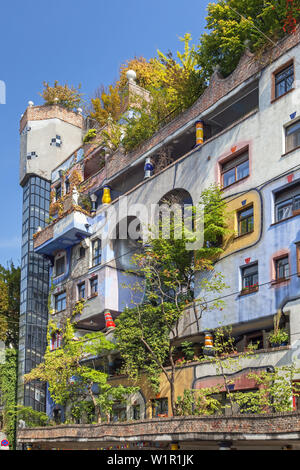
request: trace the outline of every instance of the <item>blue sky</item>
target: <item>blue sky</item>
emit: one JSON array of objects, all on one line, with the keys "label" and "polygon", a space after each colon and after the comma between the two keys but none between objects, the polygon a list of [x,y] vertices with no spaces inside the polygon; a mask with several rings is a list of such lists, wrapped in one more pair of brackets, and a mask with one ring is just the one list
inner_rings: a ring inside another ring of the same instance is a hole
[{"label": "blue sky", "polygon": [[6,83],[6,104],[0,104],[0,131],[1,141],[0,152],[1,164],[0,181],[1,221],[0,244],[0,263],[5,265],[11,258],[17,265],[20,261],[21,246],[22,202],[22,192],[19,186],[19,135],[18,130],[20,118],[30,99],[36,104],[42,104],[42,100],[38,93],[42,91],[42,84],[44,80],[52,84],[55,80],[72,85],[82,84],[82,91],[88,99],[100,84],[108,85],[117,79],[120,65],[134,56],[154,57],[158,48],[163,52],[170,50],[174,52],[182,46],[178,38],[188,32],[192,34],[193,42],[197,42],[204,29],[208,0],[189,0],[185,2],[181,0],[116,0],[108,2],[103,0],[88,0],[84,2],[76,0],[52,0],[48,2],[37,0],[11,0],[7,2],[1,2],[0,19],[0,79]]}]

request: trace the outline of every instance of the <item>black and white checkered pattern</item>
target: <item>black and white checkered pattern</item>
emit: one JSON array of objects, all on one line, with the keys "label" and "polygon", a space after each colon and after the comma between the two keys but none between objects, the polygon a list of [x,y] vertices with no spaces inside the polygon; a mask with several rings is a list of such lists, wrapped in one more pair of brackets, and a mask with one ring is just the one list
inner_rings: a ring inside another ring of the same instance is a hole
[{"label": "black and white checkered pattern", "polygon": [[38,156],[35,151],[33,151],[27,154],[27,159],[30,160],[30,159],[38,157]]},{"label": "black and white checkered pattern", "polygon": [[62,143],[61,137],[58,135],[56,135],[56,137],[51,139],[50,145],[52,146],[61,147]]}]

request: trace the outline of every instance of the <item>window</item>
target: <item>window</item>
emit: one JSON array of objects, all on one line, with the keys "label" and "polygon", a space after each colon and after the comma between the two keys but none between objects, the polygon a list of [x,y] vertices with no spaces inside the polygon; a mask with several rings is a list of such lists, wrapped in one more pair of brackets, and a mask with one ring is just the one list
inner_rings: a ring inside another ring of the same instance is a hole
[{"label": "window", "polygon": [[66,179],[65,182],[65,192],[67,195],[70,191],[70,183],[69,179]]},{"label": "window", "polygon": [[289,262],[288,255],[281,258],[275,260],[275,271],[276,281],[285,280],[283,279],[288,279],[290,273],[289,270]]},{"label": "window", "polygon": [[65,271],[65,258],[64,256],[59,258],[55,261],[55,272],[56,276],[62,275]]},{"label": "window", "polygon": [[51,338],[50,349],[53,350],[54,350],[61,347],[61,342],[62,338],[60,333],[58,332],[56,332],[52,334]]},{"label": "window", "polygon": [[263,349],[264,347],[264,335],[262,331],[258,331],[258,332],[247,334],[245,338],[245,348],[249,347],[250,345],[255,346],[256,346],[257,350]]},{"label": "window", "polygon": [[168,416],[168,399],[166,398],[161,398],[153,400],[152,401],[152,416],[155,417],[164,417]]},{"label": "window", "polygon": [[55,295],[55,311],[58,312],[62,311],[66,309],[66,292],[65,292]]},{"label": "window", "polygon": [[92,242],[92,265],[94,266],[101,263],[101,240],[99,239],[97,239]]},{"label": "window", "polygon": [[248,176],[249,174],[249,156],[248,150],[239,155],[227,162],[223,164],[221,169],[222,177],[222,183],[224,188]]},{"label": "window", "polygon": [[276,220],[277,222],[291,217],[300,213],[300,184],[298,183],[284,189],[284,190],[280,191],[275,194],[275,208]]},{"label": "window", "polygon": [[286,148],[284,151],[289,152],[296,148],[300,147],[300,121],[297,121],[297,122],[285,128],[285,144]]},{"label": "window", "polygon": [[85,297],[85,283],[83,283],[85,282],[81,283],[77,286],[78,288],[78,298],[80,299],[84,299]]},{"label": "window", "polygon": [[133,420],[139,420],[141,419],[140,412],[140,405],[133,405]]},{"label": "window", "polygon": [[292,63],[287,67],[275,74],[275,98],[278,98],[292,89],[294,80],[294,64]]},{"label": "window", "polygon": [[247,233],[252,232],[254,228],[254,221],[253,206],[252,206],[238,212],[238,235],[243,235]]},{"label": "window", "polygon": [[97,294],[98,286],[98,278],[96,277],[91,279],[90,280],[90,287],[91,295],[93,296]]},{"label": "window", "polygon": [[81,246],[79,249],[79,259],[81,259],[85,257],[85,248]]},{"label": "window", "polygon": [[126,421],[127,417],[126,407],[125,405],[120,403],[117,403],[113,405],[112,412],[112,421],[115,422],[122,422]]},{"label": "window", "polygon": [[60,184],[56,186],[55,189],[55,197],[57,201],[61,196],[61,186]]},{"label": "window", "polygon": [[258,263],[256,263],[249,266],[242,268],[242,292],[249,292],[254,291],[258,289]]}]

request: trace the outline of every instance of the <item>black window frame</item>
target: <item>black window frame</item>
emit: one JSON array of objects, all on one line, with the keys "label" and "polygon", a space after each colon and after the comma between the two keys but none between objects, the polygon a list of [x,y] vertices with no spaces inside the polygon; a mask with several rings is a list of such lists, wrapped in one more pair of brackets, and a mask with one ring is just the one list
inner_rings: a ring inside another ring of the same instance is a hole
[{"label": "black window frame", "polygon": [[87,298],[86,297],[86,289],[85,282],[82,282],[77,285],[77,290],[78,298],[79,300]]},{"label": "black window frame", "polygon": [[[57,294],[55,294],[55,312],[58,313],[63,311],[66,310],[66,291],[64,291]],[[63,306],[65,308],[58,308],[59,305]],[[61,298],[59,300],[59,297],[63,297]]]},{"label": "black window frame", "polygon": [[[66,260],[65,256],[61,256],[55,260],[55,275],[56,277],[60,276],[64,274],[66,269]],[[58,267],[62,261],[63,261],[62,265],[63,269],[62,271],[58,270]]]},{"label": "black window frame", "polygon": [[84,258],[86,253],[86,249],[84,247],[80,246],[79,249],[79,259],[83,259]]},{"label": "black window frame", "polygon": [[[222,188],[224,189],[242,180],[250,175],[249,154],[249,149],[247,148],[238,154],[234,156],[229,160],[221,164],[221,174]],[[234,171],[234,181],[230,182],[225,185],[225,175],[227,175],[231,172],[232,174]],[[244,171],[239,177],[239,171],[246,162],[247,164],[247,174],[244,174]]]},{"label": "black window frame", "polygon": [[[95,266],[101,264],[102,256],[102,254],[101,239],[99,238],[92,240],[92,266]],[[98,246],[95,250],[95,245],[98,244]]]},{"label": "black window frame", "polygon": [[241,269],[242,293],[243,292],[257,291],[259,284],[259,279],[258,262],[255,262],[250,265],[243,266]]},{"label": "black window frame", "polygon": [[164,416],[168,416],[168,398],[162,397],[164,398],[159,398],[152,400],[152,417],[159,417],[159,415]]},{"label": "black window frame", "polygon": [[[294,63],[292,62],[284,68],[280,70],[274,74],[275,99],[280,98],[278,97],[282,96],[292,89],[293,89],[294,78]],[[281,89],[283,83],[283,90],[279,94],[279,89]],[[292,76],[292,81],[289,85],[289,80]]]},{"label": "black window frame", "polygon": [[[287,219],[295,215],[296,211],[300,211],[300,182],[290,185],[282,190],[275,193],[275,222],[279,222]],[[286,212],[284,217],[282,216],[279,217],[279,210],[285,208],[289,211]]]},{"label": "black window frame", "polygon": [[[278,282],[288,280],[290,277],[290,269],[289,260],[289,256],[288,254],[278,258],[277,258],[273,261],[275,261],[275,280]],[[288,274],[284,273],[284,276],[280,276],[280,269],[282,269],[282,265],[284,270],[285,270],[286,265],[288,269]],[[285,263],[282,262],[285,261]]]},{"label": "black window frame", "polygon": [[61,184],[59,184],[55,186],[55,199],[56,201],[61,198],[62,194],[62,188]]},{"label": "black window frame", "polygon": [[[300,147],[300,120],[297,120],[297,121],[285,127],[285,152],[288,153]],[[295,131],[289,132],[294,129],[295,129]]]},{"label": "black window frame", "polygon": [[[237,215],[238,229],[238,236],[244,235],[248,233],[250,233],[254,231],[254,209],[253,204],[250,205],[238,211]],[[244,232],[242,229],[244,222],[246,222],[246,229]],[[249,211],[253,211],[250,214]],[[252,223],[252,228],[251,226]]]},{"label": "black window frame", "polygon": [[[98,294],[98,277],[94,277],[89,280],[90,284],[90,291],[92,296]],[[94,288],[96,285],[96,289]]]},{"label": "black window frame", "polygon": [[258,286],[258,262],[255,262],[241,268],[242,284],[242,289],[250,289],[255,287]]}]

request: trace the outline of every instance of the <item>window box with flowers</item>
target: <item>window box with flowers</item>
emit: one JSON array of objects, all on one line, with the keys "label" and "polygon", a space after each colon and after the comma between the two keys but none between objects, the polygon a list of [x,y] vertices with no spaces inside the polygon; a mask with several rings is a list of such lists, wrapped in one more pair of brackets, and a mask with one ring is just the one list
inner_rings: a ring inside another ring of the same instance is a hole
[{"label": "window box with flowers", "polygon": [[259,290],[259,286],[257,282],[256,284],[250,285],[246,287],[243,287],[240,293],[240,295],[245,295],[256,292]]}]

